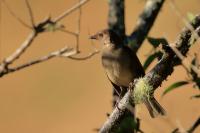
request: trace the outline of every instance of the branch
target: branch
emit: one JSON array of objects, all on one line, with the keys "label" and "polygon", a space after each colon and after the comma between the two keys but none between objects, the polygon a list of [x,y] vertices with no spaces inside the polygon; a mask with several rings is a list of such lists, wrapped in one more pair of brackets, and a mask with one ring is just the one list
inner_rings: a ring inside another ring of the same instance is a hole
[{"label": "branch", "polygon": [[125,6],[124,8],[125,3],[124,5],[124,0],[109,0],[109,11],[108,22],[109,28],[113,30],[123,38],[125,38],[125,18],[124,10]]},{"label": "branch", "polygon": [[[20,47],[15,50],[15,52],[8,57],[3,60],[0,65],[0,77],[4,76],[6,74],[17,71],[22,69],[48,60],[54,57],[58,57],[56,56],[63,57],[68,57],[79,53],[79,38],[80,32],[81,14],[81,10],[80,7],[87,3],[90,0],[83,0],[68,10],[67,10],[59,16],[53,20],[50,19],[52,18],[47,18],[42,21],[36,25],[35,24],[31,7],[28,1],[29,0],[25,0],[29,13],[32,26],[32,27],[29,26],[20,19],[9,7],[4,0],[3,1],[3,2],[12,16],[25,26],[30,28],[33,30],[32,31],[21,45]],[[75,36],[76,36],[76,40],[77,44],[76,43],[76,48],[72,50],[73,49],[65,48],[61,49],[57,51],[50,53],[47,55],[35,60],[33,60],[23,64],[16,67],[12,67],[12,68],[9,66],[22,56],[31,45],[32,43],[39,33],[43,33],[47,31],[63,30],[61,29],[64,27],[60,27],[64,25],[60,25],[56,23],[59,21],[70,14],[77,9],[80,9],[79,12],[78,27],[78,31],[77,33],[69,32],[66,29],[65,32],[66,32]],[[83,57],[86,59],[92,57],[92,56],[97,53],[92,53],[92,55],[87,56],[89,57]]]},{"label": "branch", "polygon": [[[161,84],[167,77],[169,75],[173,72],[173,68],[176,64],[177,66],[177,60],[180,64],[180,61],[175,54],[170,48],[169,46],[163,46],[163,48],[165,51],[165,52],[162,58],[154,68],[148,73],[143,77],[147,79],[148,79],[148,83],[154,88],[154,90],[161,85]],[[121,120],[126,116],[127,110],[130,110],[130,106],[132,105],[134,100],[132,96],[133,90],[137,89],[135,87],[137,83],[137,81],[134,81],[136,82],[130,84],[129,88],[131,88],[129,90],[122,99],[119,103],[118,105],[113,111],[110,116],[107,120],[103,125],[101,129],[100,128],[100,133],[111,133],[116,131],[116,127],[119,128],[122,122]],[[190,41],[193,35],[191,30],[186,27],[181,33],[179,37],[175,43],[178,50],[184,55],[188,52],[190,45],[191,47]],[[197,15],[194,20],[191,24],[194,29],[198,29],[196,28],[200,27],[200,15]]]},{"label": "branch", "polygon": [[153,24],[157,17],[158,13],[159,13],[162,6],[165,0],[148,0],[143,11],[140,15],[135,28],[131,34],[132,35],[128,36],[128,40],[129,44],[134,51],[137,52],[140,47],[148,34],[150,30],[153,25]]},{"label": "branch", "polygon": [[[78,25],[77,32],[77,36],[75,36],[76,38],[76,49],[78,53],[79,51],[80,38],[79,37],[81,36],[79,36],[81,29],[81,18],[82,12],[81,7],[79,7],[79,11],[78,20]],[[81,2],[81,0],[78,1]]]},{"label": "branch", "polygon": [[[81,61],[84,60],[86,60],[92,57],[100,52],[99,50],[96,50],[83,57],[80,57],[68,56],[69,59]],[[61,56],[64,57],[66,56]]]},{"label": "branch", "polygon": [[[109,3],[109,13],[108,22],[109,28],[115,31],[123,40],[126,45],[127,43],[127,42],[133,45],[133,42],[136,42],[136,44],[134,43],[134,47],[135,45],[137,48],[135,51],[138,49],[147,35],[156,18],[157,15],[164,1],[164,0],[148,0],[142,14],[140,15],[138,23],[134,31],[131,36],[127,37],[125,33],[125,13],[124,15],[125,5],[124,0],[110,0]],[[134,122],[134,114],[129,111],[123,119],[127,119],[132,118],[132,120],[130,123],[130,120],[126,125],[126,127],[129,127],[121,130],[121,132],[127,132],[125,131],[123,130],[129,130],[128,132],[130,132],[130,130],[128,128],[134,129],[132,122]],[[116,91],[113,87],[113,106],[115,106],[117,102],[116,100],[119,99],[121,99],[116,92]],[[119,92],[120,94],[120,89]]]},{"label": "branch", "polygon": [[54,21],[52,22],[57,22],[61,20],[73,12],[78,9],[85,4],[91,0],[81,0],[80,2],[75,5],[71,8],[64,12],[60,15],[52,20]]},{"label": "branch", "polygon": [[[187,72],[191,73],[191,71],[192,69],[192,71],[196,73],[199,78],[200,76],[200,70],[197,68],[198,67],[192,64],[187,60],[185,62],[183,61],[185,57],[186,56],[183,56],[179,50],[175,47],[171,45],[170,44],[171,49],[175,52],[173,53],[176,53],[177,56],[181,61],[182,66],[186,69]],[[190,66],[190,68],[191,70],[189,70],[187,66],[188,63]]]},{"label": "branch", "polygon": [[[175,2],[171,0],[170,2],[170,6],[175,13],[184,23],[187,27],[189,29],[193,32],[194,36],[193,39],[194,41],[198,40],[199,36],[197,35],[200,34],[200,33],[197,32],[200,32],[200,28],[199,30],[200,27],[195,30],[187,19],[186,20],[184,16],[178,8]],[[191,73],[195,72],[195,75],[198,75],[196,76],[200,77],[200,71],[197,67],[187,60],[184,63],[183,61],[185,57],[186,56],[183,56],[177,48],[172,45],[174,44],[170,45],[172,49],[176,54],[181,61],[182,65],[188,73],[189,72],[193,77],[194,75]],[[187,65],[190,65],[190,69],[191,69],[190,71],[189,68],[188,69]]]},{"label": "branch", "polygon": [[76,54],[76,50],[75,50],[72,48],[65,47],[61,49],[50,53],[47,55],[34,60],[28,62],[18,66],[11,68],[7,67],[3,70],[5,71],[0,72],[0,77],[5,76],[3,75],[8,74],[22,69],[36,64],[41,63],[53,58],[63,56],[67,57]]},{"label": "branch", "polygon": [[19,58],[20,58],[20,57],[26,50],[31,44],[34,40],[37,35],[37,33],[35,32],[31,32],[30,35],[28,35],[27,39],[23,42],[21,46],[11,55],[5,59],[6,66],[7,65],[14,63],[13,62]]}]

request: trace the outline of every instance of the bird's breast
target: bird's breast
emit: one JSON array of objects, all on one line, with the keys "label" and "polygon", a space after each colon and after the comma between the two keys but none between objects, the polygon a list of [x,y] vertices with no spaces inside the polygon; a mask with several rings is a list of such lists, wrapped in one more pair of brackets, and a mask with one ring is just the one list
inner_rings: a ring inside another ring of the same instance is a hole
[{"label": "bird's breast", "polygon": [[128,86],[130,82],[134,79],[135,76],[133,70],[135,69],[131,68],[134,66],[133,61],[129,55],[120,49],[118,50],[109,50],[108,48],[108,51],[104,50],[102,54],[102,63],[108,77],[114,84],[121,86]]}]

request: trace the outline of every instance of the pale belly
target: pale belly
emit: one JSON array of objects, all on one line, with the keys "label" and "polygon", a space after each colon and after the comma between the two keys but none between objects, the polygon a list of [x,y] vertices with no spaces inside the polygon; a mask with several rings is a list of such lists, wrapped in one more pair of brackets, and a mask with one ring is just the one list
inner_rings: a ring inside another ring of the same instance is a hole
[{"label": "pale belly", "polygon": [[131,68],[125,68],[127,67],[120,64],[113,63],[113,64],[110,68],[106,68],[105,70],[108,77],[113,83],[119,86],[123,86],[128,87],[129,84],[134,78],[133,74],[129,71],[127,71]]}]

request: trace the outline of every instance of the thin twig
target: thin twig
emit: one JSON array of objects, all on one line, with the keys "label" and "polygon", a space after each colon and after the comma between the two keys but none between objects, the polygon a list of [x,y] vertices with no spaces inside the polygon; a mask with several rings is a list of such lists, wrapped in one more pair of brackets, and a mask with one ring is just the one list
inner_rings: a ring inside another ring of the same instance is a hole
[{"label": "thin twig", "polygon": [[[29,0],[26,0],[26,4],[29,11],[29,13],[31,21],[33,27],[31,27],[26,24],[17,16],[15,14],[8,6],[4,0],[3,1],[4,3],[13,17],[14,17],[21,23],[27,27],[31,28],[33,30],[32,31],[28,36],[26,40],[22,43],[20,47],[15,50],[15,52],[5,59],[0,65],[0,77],[4,76],[6,74],[17,71],[22,69],[48,60],[54,57],[70,57],[79,53],[79,38],[81,22],[81,8],[79,13],[78,28],[78,33],[70,32],[72,31],[65,30],[61,28],[59,28],[57,29],[67,33],[75,36],[76,38],[77,36],[77,41],[76,48],[67,48],[67,47],[54,52],[52,52],[45,56],[39,58],[20,65],[15,67],[10,67],[10,63],[11,64],[22,56],[26,50],[30,47],[32,43],[39,33],[44,33],[42,32],[48,31],[49,25],[55,26],[57,22],[65,17],[89,1],[90,0],[83,0],[62,14],[53,21],[49,18],[48,18],[41,22],[37,25],[35,25],[32,11],[31,7],[28,1]],[[86,57],[84,57],[76,60],[83,60],[91,57],[98,52],[94,52]],[[75,56],[74,59],[76,58]]]},{"label": "thin twig", "polygon": [[[80,6],[79,10],[78,21],[78,25],[77,32],[78,36],[76,36],[76,50],[79,51],[80,37],[81,25],[81,21],[82,11]],[[78,1],[81,2],[81,0]]]},{"label": "thin twig", "polygon": [[83,57],[78,57],[68,56],[69,59],[81,61],[84,60],[86,60],[92,57],[100,52],[101,51],[97,50],[96,51],[89,53],[87,56]]},{"label": "thin twig", "polygon": [[27,6],[29,14],[31,25],[32,23],[32,27],[35,27],[34,16],[32,10],[32,9],[28,0],[25,0],[25,2]]},{"label": "thin twig", "polygon": [[70,31],[66,29],[59,29],[59,31],[66,32],[64,33],[70,34],[74,36],[78,36],[78,34],[74,32]]},{"label": "thin twig", "polygon": [[[0,30],[0,62],[2,58],[2,30]],[[0,24],[0,29],[2,29],[2,2],[0,2],[0,21],[1,19]]]},{"label": "thin twig", "polygon": [[60,15],[52,20],[54,21],[52,22],[57,22],[61,20],[73,12],[77,9],[84,5],[85,4],[91,0],[83,0],[81,1],[75,5],[71,8],[64,12]]},{"label": "thin twig", "polygon": [[2,0],[2,2],[6,7],[10,14],[20,23],[26,27],[30,29],[32,29],[32,27],[27,24],[19,17],[14,13],[8,5],[5,0]]},{"label": "thin twig", "polygon": [[66,57],[67,55],[70,56],[76,54],[75,50],[72,48],[65,47],[61,49],[50,53],[48,55],[40,57],[40,58],[33,60],[18,66],[12,68],[8,68],[7,72],[4,74],[6,74],[17,71],[22,69],[36,64],[41,63],[48,60],[53,58],[55,57],[59,57],[64,54],[65,54]]}]

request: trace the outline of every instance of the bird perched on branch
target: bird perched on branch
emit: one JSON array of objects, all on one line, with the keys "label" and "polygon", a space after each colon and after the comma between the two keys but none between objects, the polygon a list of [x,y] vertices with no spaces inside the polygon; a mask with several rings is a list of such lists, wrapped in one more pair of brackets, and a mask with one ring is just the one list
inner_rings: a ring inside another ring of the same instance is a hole
[{"label": "bird perched on branch", "polygon": [[[108,78],[112,84],[115,89],[117,95],[122,95],[122,97],[127,90],[130,82],[134,81],[134,79],[139,78],[144,76],[145,74],[144,70],[139,60],[134,52],[128,47],[123,44],[123,41],[120,36],[119,36],[112,30],[107,29],[102,31],[101,31],[94,35],[90,37],[90,39],[94,39],[99,41],[103,44],[102,55],[102,64],[104,68]],[[144,102],[152,118],[159,114],[164,115],[164,110],[161,106],[152,95],[150,98],[145,98]]]}]

